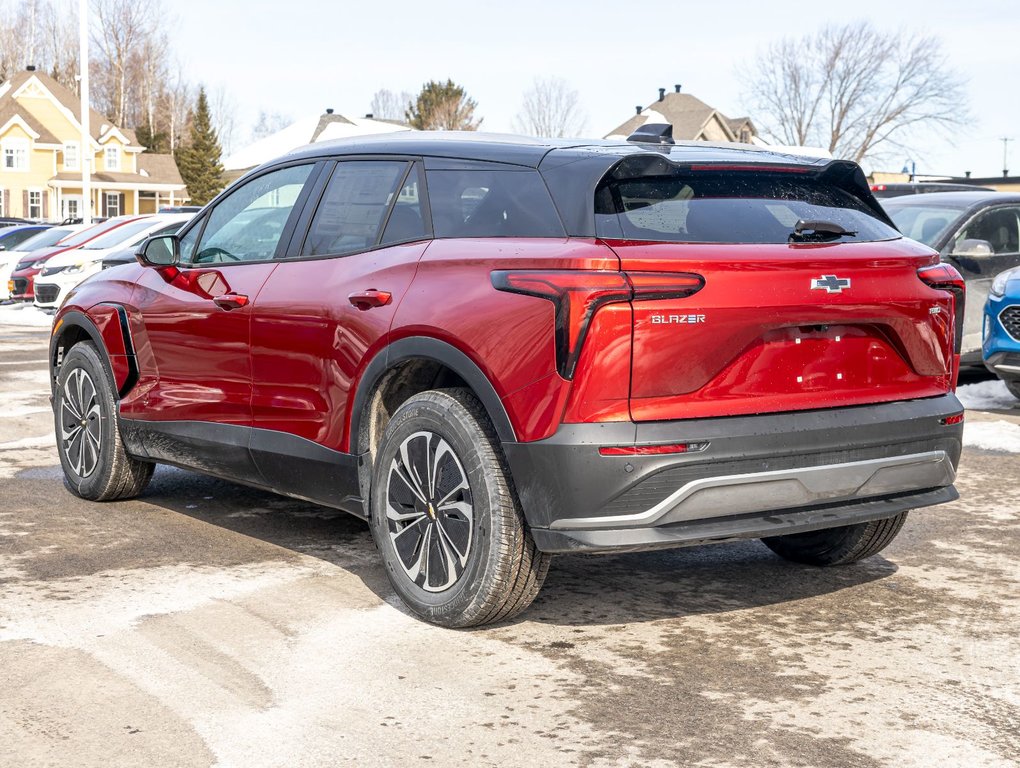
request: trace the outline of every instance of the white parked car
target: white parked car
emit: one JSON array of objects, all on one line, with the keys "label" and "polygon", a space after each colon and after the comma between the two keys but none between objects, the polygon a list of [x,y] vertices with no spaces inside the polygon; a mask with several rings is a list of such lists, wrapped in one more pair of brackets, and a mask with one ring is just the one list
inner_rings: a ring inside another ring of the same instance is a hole
[{"label": "white parked car", "polygon": [[174,233],[185,223],[193,217],[194,213],[158,214],[144,216],[121,226],[87,243],[80,248],[59,254],[48,261],[35,281],[34,292],[34,306],[46,309],[57,309],[73,288],[90,276],[101,271],[103,258],[112,252],[127,247],[138,246],[149,236]]},{"label": "white parked car", "polygon": [[4,251],[0,252],[0,301],[7,301],[11,295],[9,281],[15,266],[24,258],[31,253],[40,249],[51,247],[84,227],[80,225],[53,226],[20,243],[17,250]]}]

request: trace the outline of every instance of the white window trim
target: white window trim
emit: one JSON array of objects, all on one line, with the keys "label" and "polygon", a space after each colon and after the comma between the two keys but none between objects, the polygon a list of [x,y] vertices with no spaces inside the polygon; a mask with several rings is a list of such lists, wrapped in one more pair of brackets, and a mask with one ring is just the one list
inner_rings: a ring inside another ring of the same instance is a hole
[{"label": "white window trim", "polygon": [[[77,171],[81,169],[81,155],[79,142],[64,142],[64,161],[63,163],[65,171]],[[73,152],[74,161],[73,164],[68,161],[71,154],[69,150]]]},{"label": "white window trim", "polygon": [[[28,206],[26,212],[26,218],[39,220],[43,219],[43,195],[45,194],[43,190],[36,188],[31,188],[27,190],[28,194]],[[38,204],[38,215],[33,215],[32,210],[33,206],[32,201],[32,195],[38,195],[39,199]]]},{"label": "white window trim", "polygon": [[[104,170],[111,172],[119,172],[121,167],[121,150],[119,146],[115,145],[109,145],[104,148]],[[111,156],[115,158],[115,161],[111,163]]]},{"label": "white window trim", "polygon": [[[115,192],[105,192],[106,198],[105,197],[106,206],[106,216],[111,217],[123,215],[123,211],[120,208],[120,194]],[[110,203],[111,199],[115,201],[116,213],[112,213]]]},{"label": "white window trim", "polygon": [[[7,172],[28,172],[30,169],[30,143],[28,139],[20,138],[9,138],[0,143],[0,169]],[[9,149],[15,151],[21,149],[24,153],[24,164],[20,167],[14,167],[8,168],[6,164],[6,154]]]},{"label": "white window trim", "polygon": [[7,202],[5,194],[3,189],[0,189],[0,216],[6,216]]}]

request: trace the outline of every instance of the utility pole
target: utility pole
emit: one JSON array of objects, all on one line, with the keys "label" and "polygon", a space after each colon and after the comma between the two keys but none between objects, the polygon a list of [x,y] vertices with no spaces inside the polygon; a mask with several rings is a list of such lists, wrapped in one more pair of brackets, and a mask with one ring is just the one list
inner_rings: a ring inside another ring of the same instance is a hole
[{"label": "utility pole", "polygon": [[79,153],[82,178],[82,195],[81,218],[84,225],[92,224],[92,214],[91,165],[93,161],[93,154],[91,144],[90,121],[89,74],[89,56],[88,52],[89,34],[88,0],[79,0],[80,12],[79,37],[80,57],[80,89],[81,111],[80,119],[81,131],[81,145]]},{"label": "utility pole", "polygon": [[1012,141],[1013,137],[1003,137],[1000,139],[1003,143],[1003,176],[1004,178],[1008,177],[1008,143]]}]

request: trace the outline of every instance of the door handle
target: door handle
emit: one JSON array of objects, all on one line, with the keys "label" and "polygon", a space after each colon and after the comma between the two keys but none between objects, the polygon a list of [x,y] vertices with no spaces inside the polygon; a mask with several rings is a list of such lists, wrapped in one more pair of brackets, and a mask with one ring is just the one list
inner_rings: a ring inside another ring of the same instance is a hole
[{"label": "door handle", "polygon": [[352,293],[348,297],[351,304],[361,311],[365,311],[371,308],[383,306],[390,303],[392,296],[390,292],[375,290],[377,289],[369,289]]},{"label": "door handle", "polygon": [[247,296],[231,292],[220,295],[213,298],[213,302],[222,309],[226,310],[230,310],[246,306],[249,300]]}]

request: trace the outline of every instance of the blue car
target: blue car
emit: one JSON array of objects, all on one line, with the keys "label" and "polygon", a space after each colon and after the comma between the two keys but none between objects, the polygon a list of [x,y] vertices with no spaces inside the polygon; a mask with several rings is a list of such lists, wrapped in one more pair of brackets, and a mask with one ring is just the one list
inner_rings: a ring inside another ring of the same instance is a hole
[{"label": "blue car", "polygon": [[986,366],[1004,382],[1011,394],[1020,399],[1020,267],[1015,267],[998,274],[993,280],[984,312],[983,335],[983,358]]}]

